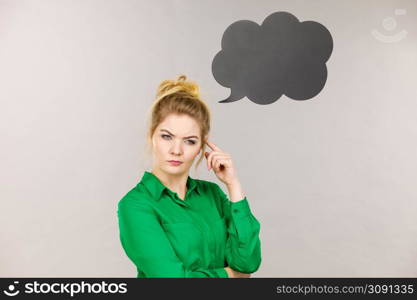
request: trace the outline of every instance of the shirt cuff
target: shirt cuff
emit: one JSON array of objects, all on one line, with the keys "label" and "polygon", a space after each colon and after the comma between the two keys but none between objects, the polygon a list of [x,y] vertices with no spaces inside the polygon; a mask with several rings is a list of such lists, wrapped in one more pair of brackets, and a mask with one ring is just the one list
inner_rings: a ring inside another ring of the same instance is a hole
[{"label": "shirt cuff", "polygon": [[251,213],[248,201],[246,197],[243,198],[243,199],[236,202],[231,202],[230,206],[231,208],[231,213],[234,218],[238,218],[245,217],[251,214]]}]

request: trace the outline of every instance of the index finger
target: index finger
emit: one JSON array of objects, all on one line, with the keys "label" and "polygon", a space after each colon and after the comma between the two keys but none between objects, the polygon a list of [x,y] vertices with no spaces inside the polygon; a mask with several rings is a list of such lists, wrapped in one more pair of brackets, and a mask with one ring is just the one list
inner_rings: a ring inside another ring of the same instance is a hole
[{"label": "index finger", "polygon": [[207,145],[213,150],[221,151],[221,149],[213,143],[207,140]]}]

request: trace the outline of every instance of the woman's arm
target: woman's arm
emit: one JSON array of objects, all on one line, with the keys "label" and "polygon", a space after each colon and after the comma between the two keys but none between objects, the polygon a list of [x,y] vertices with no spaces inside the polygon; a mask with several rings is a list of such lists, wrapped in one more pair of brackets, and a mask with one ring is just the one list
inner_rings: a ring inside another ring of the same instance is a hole
[{"label": "woman's arm", "polygon": [[237,202],[243,199],[244,198],[244,194],[240,183],[237,179],[236,181],[231,183],[227,185],[226,186],[228,190],[229,196],[231,202]]},{"label": "woman's arm", "polygon": [[261,262],[261,248],[259,236],[260,228],[260,222],[255,218],[251,212],[247,198],[244,196],[239,182],[235,182],[227,186],[231,201],[219,186],[215,183],[215,188],[222,204],[223,214],[226,220],[228,235],[226,246],[226,259],[228,266],[234,270],[244,273],[253,273],[259,269]]},{"label": "woman's arm", "polygon": [[206,277],[221,278],[228,278],[228,273],[224,268],[204,269],[191,270],[184,267],[182,261],[178,258],[156,216],[151,206],[147,204],[131,199],[124,199],[118,203],[118,218],[120,233],[120,239],[125,252],[132,262],[149,277],[160,277],[167,278],[172,277],[185,278],[189,277],[194,278],[202,278]]}]

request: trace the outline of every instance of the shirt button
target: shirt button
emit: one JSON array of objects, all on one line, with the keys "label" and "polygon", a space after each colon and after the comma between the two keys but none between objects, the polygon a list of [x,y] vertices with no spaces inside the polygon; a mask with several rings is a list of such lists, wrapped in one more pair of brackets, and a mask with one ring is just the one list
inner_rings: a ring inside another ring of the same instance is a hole
[{"label": "shirt button", "polygon": [[233,209],[233,212],[237,213],[239,210],[237,209]]}]

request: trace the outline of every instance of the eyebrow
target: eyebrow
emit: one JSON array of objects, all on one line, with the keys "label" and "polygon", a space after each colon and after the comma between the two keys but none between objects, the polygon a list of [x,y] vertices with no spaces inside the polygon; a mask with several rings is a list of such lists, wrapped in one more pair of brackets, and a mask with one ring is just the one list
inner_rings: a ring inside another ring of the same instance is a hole
[{"label": "eyebrow", "polygon": [[[160,131],[165,131],[172,135],[172,136],[176,136],[170,132],[169,131],[165,129],[161,129]],[[192,136],[184,137],[185,139],[190,138],[197,138],[198,140],[198,136],[194,136],[196,135]]]}]

